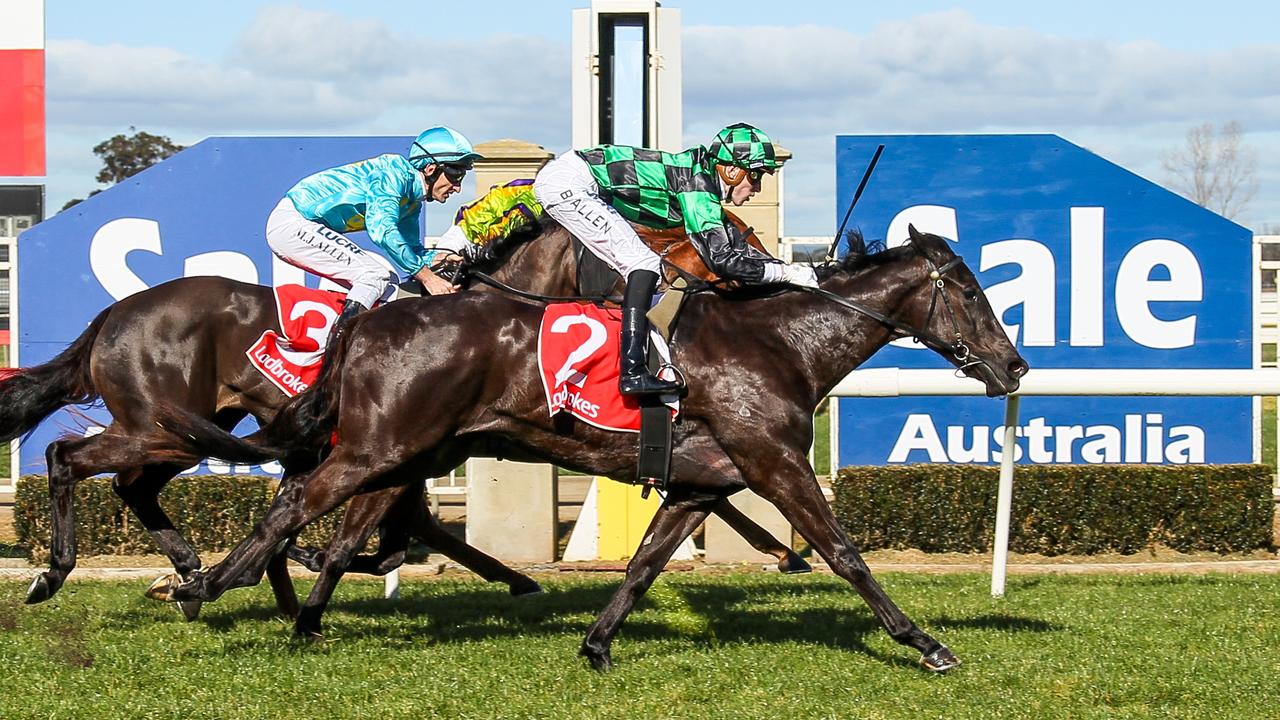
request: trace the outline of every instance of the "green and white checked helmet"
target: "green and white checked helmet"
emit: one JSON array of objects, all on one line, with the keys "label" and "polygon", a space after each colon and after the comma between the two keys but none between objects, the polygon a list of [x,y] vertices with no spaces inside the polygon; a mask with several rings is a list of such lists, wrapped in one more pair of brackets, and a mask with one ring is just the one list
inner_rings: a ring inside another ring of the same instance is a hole
[{"label": "green and white checked helmet", "polygon": [[727,127],[717,134],[708,150],[718,163],[736,166],[748,170],[773,171],[782,165],[777,159],[774,146],[768,135],[756,127],[741,122]]}]

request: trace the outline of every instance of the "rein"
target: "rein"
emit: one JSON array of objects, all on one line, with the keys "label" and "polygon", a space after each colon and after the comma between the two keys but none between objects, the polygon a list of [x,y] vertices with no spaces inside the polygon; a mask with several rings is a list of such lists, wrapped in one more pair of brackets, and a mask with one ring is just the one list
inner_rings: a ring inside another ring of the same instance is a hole
[{"label": "rein", "polygon": [[[966,368],[977,365],[986,365],[986,362],[973,355],[963,339],[954,309],[943,290],[945,286],[944,275],[962,262],[962,258],[957,256],[942,266],[936,268],[930,259],[925,259],[930,268],[929,277],[933,286],[928,313],[924,324],[926,329],[916,328],[861,303],[820,288],[797,287],[797,289],[817,295],[869,317],[897,331],[900,337],[910,337],[914,340],[949,350],[954,358],[961,364],[957,369],[958,377]],[[941,296],[954,332],[954,339],[949,341],[927,330],[936,309],[938,296]]]},{"label": "rein", "polygon": [[534,293],[518,289],[502,282],[483,272],[477,271],[467,271],[466,276],[503,292],[537,302],[545,303],[586,301],[591,302],[620,302],[621,298],[602,295],[598,296],[551,296]]},{"label": "rein", "polygon": [[[945,285],[944,276],[964,260],[958,256],[939,267],[934,266],[931,260],[924,258],[930,269],[929,278],[933,286],[929,308],[923,329],[913,327],[864,304],[820,288],[790,286],[795,290],[811,293],[871,318],[897,331],[899,338],[909,337],[916,341],[949,350],[960,365],[956,372],[959,377],[967,367],[988,364],[973,354],[963,339],[955,311],[943,289]],[[521,290],[506,284],[481,271],[468,270],[466,276],[503,292],[525,299],[542,303],[567,302],[617,302],[621,299],[604,296],[549,296]],[[940,295],[954,332],[954,339],[949,341],[927,330],[935,313]],[[694,283],[685,292],[692,294],[714,291],[720,283],[715,281],[707,282],[692,276]],[[677,268],[677,273],[683,276],[688,275]]]}]

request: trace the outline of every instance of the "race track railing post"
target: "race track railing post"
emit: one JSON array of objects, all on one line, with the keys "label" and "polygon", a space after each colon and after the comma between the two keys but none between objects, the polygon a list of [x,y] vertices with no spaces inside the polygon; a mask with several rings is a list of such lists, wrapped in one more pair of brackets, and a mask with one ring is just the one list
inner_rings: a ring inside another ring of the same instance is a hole
[{"label": "race track railing post", "polygon": [[996,523],[993,547],[993,566],[991,590],[992,596],[998,598],[1004,596],[1007,564],[1009,531],[1014,469],[1016,450],[1016,435],[1019,419],[1020,396],[1012,395],[1006,398],[1006,405],[1003,446],[1001,452],[1001,463],[999,476]]}]

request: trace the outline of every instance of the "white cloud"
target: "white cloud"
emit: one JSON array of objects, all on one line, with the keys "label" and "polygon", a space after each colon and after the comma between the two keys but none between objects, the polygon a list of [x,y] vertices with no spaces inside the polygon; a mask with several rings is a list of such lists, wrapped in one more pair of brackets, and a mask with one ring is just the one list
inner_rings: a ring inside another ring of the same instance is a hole
[{"label": "white cloud", "polygon": [[[724,124],[743,120],[760,125],[797,156],[787,171],[787,229],[792,234],[819,234],[834,229],[834,134],[848,133],[1054,132],[1160,182],[1159,154],[1181,143],[1187,127],[1239,119],[1258,152],[1262,189],[1244,221],[1280,221],[1280,198],[1271,200],[1280,148],[1280,85],[1258,79],[1280,76],[1280,45],[1207,52],[1176,51],[1150,42],[1111,42],[1060,37],[1028,29],[985,25],[957,10],[880,24],[863,33],[816,25],[773,27],[687,26],[684,31],[685,140],[704,143]],[[90,160],[91,145],[132,125],[188,143],[218,134],[408,134],[436,122],[454,125],[476,140],[515,136],[561,151],[569,142],[569,52],[567,39],[508,34],[457,42],[425,25],[398,26],[295,7],[262,8],[220,62],[200,60],[174,49],[50,41],[46,58],[50,140],[84,143],[79,155]],[[90,165],[82,188],[65,188],[59,159],[71,153],[51,147],[50,203],[91,190],[96,164]]]},{"label": "white cloud", "polygon": [[[495,35],[467,43],[400,34],[380,21],[351,19],[298,8],[272,7],[261,10],[223,63],[201,61],[170,48],[94,45],[79,41],[50,41],[46,54],[49,139],[82,144],[73,168],[58,165],[62,150],[51,151],[50,206],[93,190],[97,164],[88,149],[101,140],[133,126],[188,144],[213,135],[260,134],[412,134],[431,124],[452,124],[476,141],[515,136],[562,150],[568,143],[568,44],[533,36]],[[82,183],[67,183],[68,170],[84,170]]]},{"label": "white cloud", "polygon": [[[1158,182],[1164,179],[1159,167],[1160,152],[1181,144],[1186,128],[1206,122],[1240,121],[1248,133],[1245,141],[1258,147],[1261,169],[1274,154],[1280,121],[1280,85],[1257,80],[1280,75],[1280,45],[1203,53],[1177,51],[1148,42],[1119,43],[1065,38],[1025,29],[980,24],[965,12],[952,11],[881,24],[863,34],[823,26],[747,27],[691,26],[684,30],[686,140],[702,143],[723,124],[741,120],[758,124],[796,154],[787,171],[787,231],[792,234],[819,234],[834,229],[834,135],[864,133],[1052,132],[1092,149]],[[1246,220],[1280,219],[1280,202],[1266,199],[1267,173],[1259,172],[1264,187]]]}]

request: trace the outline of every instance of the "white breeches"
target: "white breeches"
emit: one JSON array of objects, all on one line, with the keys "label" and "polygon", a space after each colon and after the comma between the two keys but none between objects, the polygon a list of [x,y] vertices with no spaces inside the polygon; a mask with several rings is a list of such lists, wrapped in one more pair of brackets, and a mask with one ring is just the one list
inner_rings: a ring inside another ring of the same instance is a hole
[{"label": "white breeches", "polygon": [[394,292],[399,276],[342,234],[300,215],[289,198],[285,196],[270,214],[266,228],[267,243],[274,254],[286,262],[320,276],[328,278],[349,289],[348,298],[370,309],[378,300],[387,301]]},{"label": "white breeches", "polygon": [[629,222],[599,196],[599,188],[586,163],[575,153],[569,152],[551,161],[538,172],[534,185],[535,197],[549,215],[580,240],[587,249],[607,263],[625,279],[633,270],[648,270],[661,275],[661,259],[641,241]]}]

